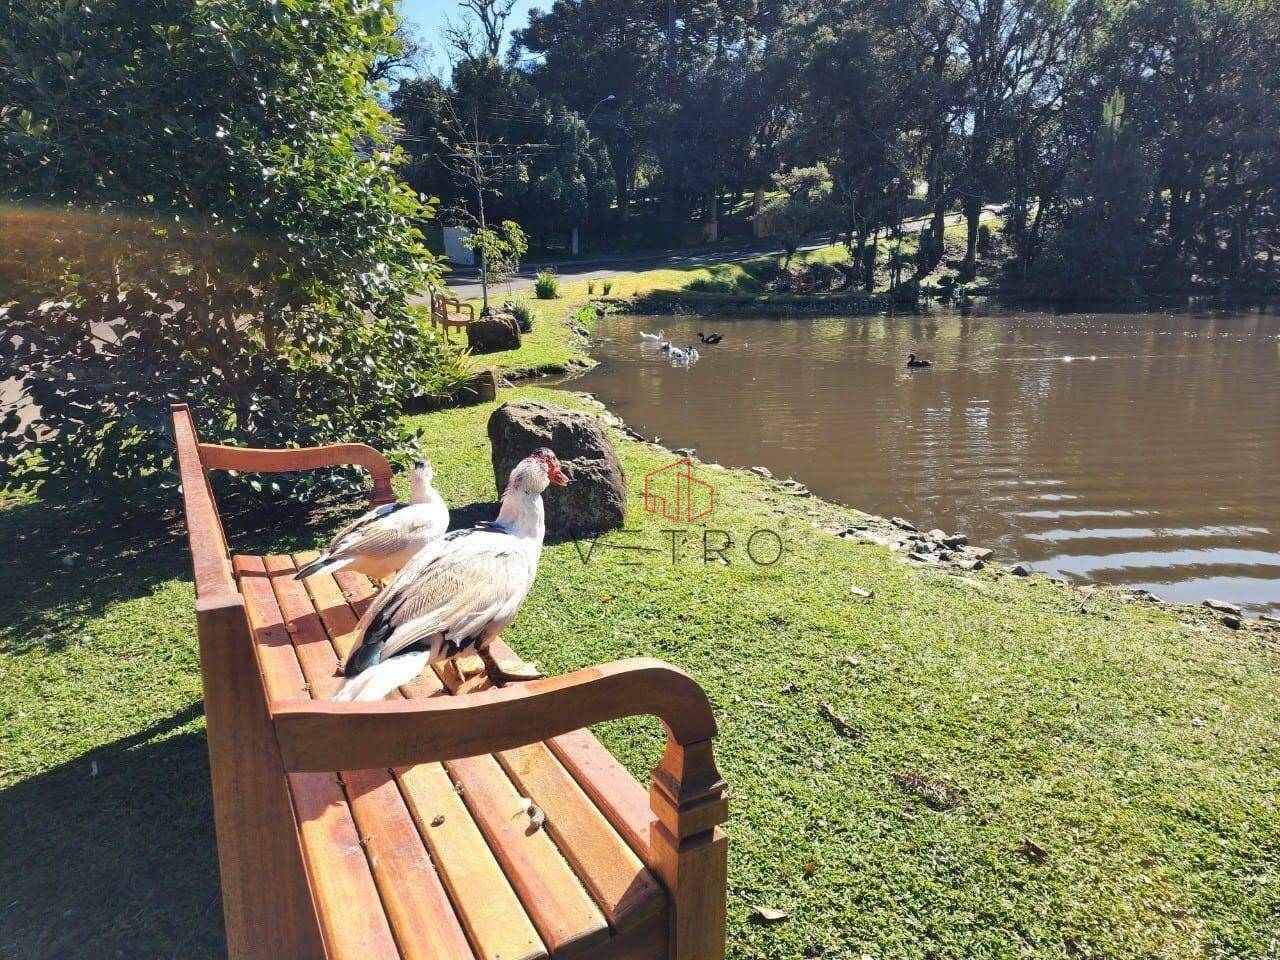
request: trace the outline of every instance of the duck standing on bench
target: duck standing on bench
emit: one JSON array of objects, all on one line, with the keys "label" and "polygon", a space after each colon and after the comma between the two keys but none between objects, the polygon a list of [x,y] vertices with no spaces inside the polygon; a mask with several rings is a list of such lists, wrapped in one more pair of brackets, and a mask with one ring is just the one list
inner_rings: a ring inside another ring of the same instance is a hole
[{"label": "duck standing on bench", "polygon": [[412,470],[410,503],[387,503],[364,514],[337,534],[329,545],[318,557],[295,573],[295,579],[344,570],[353,570],[381,583],[403,567],[422,549],[446,533],[449,523],[449,510],[444,500],[432,485],[433,471],[428,461],[418,461]]},{"label": "duck standing on bench", "polygon": [[[488,644],[514,620],[536,577],[545,531],[543,493],[550,484],[563,485],[569,483],[554,452],[544,447],[521,461],[511,472],[496,521],[446,535],[416,555],[383,592],[377,595],[355,628],[358,640],[343,669],[345,680],[333,698],[337,701],[376,701],[417,677],[431,663],[486,651]],[[529,679],[527,674],[507,674],[498,663],[498,674]]]}]

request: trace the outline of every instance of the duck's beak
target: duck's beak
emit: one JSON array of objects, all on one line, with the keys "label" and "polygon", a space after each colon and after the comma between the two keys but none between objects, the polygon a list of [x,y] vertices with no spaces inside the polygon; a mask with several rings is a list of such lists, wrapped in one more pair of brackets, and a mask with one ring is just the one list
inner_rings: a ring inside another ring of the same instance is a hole
[{"label": "duck's beak", "polygon": [[558,459],[552,458],[547,463],[549,482],[554,485],[563,486],[569,484],[569,479],[562,469]]}]

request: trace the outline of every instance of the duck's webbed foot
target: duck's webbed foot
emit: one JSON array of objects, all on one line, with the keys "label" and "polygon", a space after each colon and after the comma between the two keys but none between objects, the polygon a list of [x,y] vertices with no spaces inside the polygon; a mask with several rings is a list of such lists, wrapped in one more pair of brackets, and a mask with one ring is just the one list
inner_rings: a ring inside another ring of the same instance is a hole
[{"label": "duck's webbed foot", "polygon": [[494,657],[486,649],[482,654],[488,666],[489,676],[496,682],[528,681],[545,677],[547,673],[535,662],[527,662],[518,658],[510,659],[499,659]]}]

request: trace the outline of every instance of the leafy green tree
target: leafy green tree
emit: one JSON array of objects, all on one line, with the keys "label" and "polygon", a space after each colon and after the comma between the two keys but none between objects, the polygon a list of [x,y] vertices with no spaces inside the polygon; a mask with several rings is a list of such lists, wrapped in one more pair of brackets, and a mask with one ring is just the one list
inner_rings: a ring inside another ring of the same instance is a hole
[{"label": "leafy green tree", "polygon": [[776,194],[762,209],[758,215],[766,232],[779,238],[785,249],[784,269],[790,265],[790,261],[807,236],[820,229],[832,227],[836,220],[836,209],[833,200],[833,182],[825,164],[820,163],[808,168],[796,168],[773,176]]},{"label": "leafy green tree", "polygon": [[[408,182],[422,193],[441,198],[452,216],[479,224],[482,194],[488,220],[513,219],[546,243],[556,234],[605,216],[615,196],[613,170],[604,143],[591,136],[584,122],[556,98],[543,98],[522,72],[485,54],[459,60],[447,85],[434,78],[415,79],[403,85],[392,97],[393,111],[404,127],[402,143],[413,160],[407,171]],[[487,163],[481,193],[477,193],[475,161],[483,157]]]},{"label": "leafy green tree", "polygon": [[1090,161],[1080,166],[1064,197],[1063,225],[1043,266],[1052,294],[1069,298],[1130,297],[1140,292],[1136,282],[1147,242],[1143,219],[1150,208],[1153,178],[1152,164],[1125,113],[1125,99],[1117,92],[1106,103]]},{"label": "leafy green tree", "polygon": [[513,221],[507,220],[495,227],[490,226],[474,229],[462,243],[479,257],[484,266],[482,273],[484,312],[489,312],[489,289],[492,284],[507,283],[519,270],[520,264],[528,249],[527,238],[521,227]]},{"label": "leafy green tree", "polygon": [[[0,455],[63,481],[86,480],[99,488],[170,481],[166,407],[171,401],[190,400],[207,441],[267,446],[361,439],[401,455],[411,448],[396,423],[405,398],[439,388],[455,365],[449,353],[414,323],[406,298],[438,275],[418,228],[432,213],[395,177],[397,154],[386,140],[389,118],[366,81],[376,60],[394,49],[396,23],[389,1],[355,5],[335,0],[170,0],[154,5],[125,0],[0,0],[0,196],[9,202],[2,259],[20,264],[0,298],[7,312],[3,373],[21,378],[22,396],[6,413]],[[35,406],[40,416],[19,431],[19,410]],[[350,482],[337,473],[324,484]]]}]

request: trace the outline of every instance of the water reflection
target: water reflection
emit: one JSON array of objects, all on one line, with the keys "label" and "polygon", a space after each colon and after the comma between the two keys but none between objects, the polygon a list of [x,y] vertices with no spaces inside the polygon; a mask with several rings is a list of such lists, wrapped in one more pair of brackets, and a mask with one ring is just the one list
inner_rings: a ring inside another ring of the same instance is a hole
[{"label": "water reflection", "polygon": [[[738,465],[765,465],[780,476],[794,475],[818,494],[878,513],[908,516],[923,526],[955,530],[1041,570],[1084,580],[1140,585],[1171,599],[1196,601],[1211,594],[1262,611],[1280,612],[1280,319],[1269,313],[1053,314],[1022,312],[964,316],[946,314],[884,318],[707,321],[694,318],[606,318],[599,327],[601,367],[572,385],[596,393],[635,427],[675,447],[694,446],[707,459]],[[674,344],[697,343],[698,330],[724,332],[724,343],[702,348],[699,363],[677,368],[640,342],[639,329],[663,328]],[[907,370],[909,351],[933,361],[929,370]]]}]

